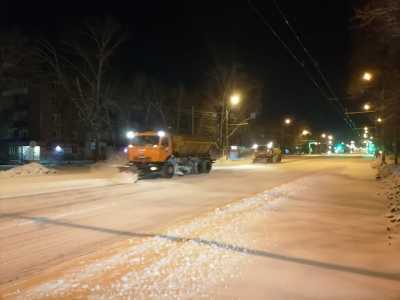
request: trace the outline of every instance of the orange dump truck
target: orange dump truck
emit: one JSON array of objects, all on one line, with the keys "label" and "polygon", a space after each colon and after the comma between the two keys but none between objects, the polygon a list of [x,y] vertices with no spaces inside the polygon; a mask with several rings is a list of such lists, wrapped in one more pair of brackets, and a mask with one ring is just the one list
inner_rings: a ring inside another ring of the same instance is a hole
[{"label": "orange dump truck", "polygon": [[129,137],[130,141],[128,148],[128,156],[129,164],[135,166],[141,176],[145,176],[151,174],[160,175],[165,178],[170,178],[175,174],[183,175],[188,174],[210,173],[213,161],[210,154],[215,144],[215,143],[202,138],[190,136],[176,135],[169,134],[162,131],[146,131],[148,132],[131,133]]}]

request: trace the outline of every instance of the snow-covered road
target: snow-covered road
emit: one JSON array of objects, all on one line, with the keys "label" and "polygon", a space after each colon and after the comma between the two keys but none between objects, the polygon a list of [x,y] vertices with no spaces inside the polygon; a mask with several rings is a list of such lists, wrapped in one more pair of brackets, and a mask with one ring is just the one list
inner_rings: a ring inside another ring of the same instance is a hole
[{"label": "snow-covered road", "polygon": [[[360,158],[314,158],[292,160],[279,165],[219,165],[210,175],[190,176],[168,180],[144,180],[134,184],[118,184],[99,177],[82,179],[83,185],[75,184],[69,189],[67,185],[58,190],[48,184],[49,177],[43,177],[32,184],[32,196],[27,188],[20,194],[16,188],[7,190],[7,196],[0,199],[0,297],[22,299],[62,298],[67,299],[188,299],[208,298],[273,299],[400,299],[400,243],[394,239],[389,246],[386,232],[385,203],[378,195],[381,191],[368,161]],[[11,197],[14,191],[19,197]]]}]

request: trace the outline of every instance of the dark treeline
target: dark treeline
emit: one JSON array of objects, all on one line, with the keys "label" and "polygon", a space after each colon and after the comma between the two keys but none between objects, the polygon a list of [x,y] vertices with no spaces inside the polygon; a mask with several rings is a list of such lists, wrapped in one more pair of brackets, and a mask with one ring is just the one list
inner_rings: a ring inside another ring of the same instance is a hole
[{"label": "dark treeline", "polygon": [[[395,154],[396,164],[398,160],[400,132],[400,2],[396,0],[367,0],[356,12],[356,16],[354,20],[357,26],[354,36],[353,70],[355,75],[351,84],[351,93],[357,99],[362,99],[366,102],[371,102],[374,106],[375,113],[371,116],[371,120],[376,128],[378,143],[387,151]],[[359,75],[366,71],[372,73],[372,79],[367,82],[361,82]]]},{"label": "dark treeline", "polygon": [[[221,126],[223,126],[224,107],[232,93],[239,92],[245,100],[236,108],[231,110],[231,118],[237,123],[248,120],[250,115],[261,111],[262,83],[249,75],[244,66],[236,62],[213,62],[207,69],[198,71],[204,73],[203,80],[189,86],[184,79],[173,84],[166,82],[150,73],[133,70],[126,71],[126,66],[121,65],[120,48],[133,39],[115,19],[109,17],[86,20],[80,27],[57,39],[33,38],[17,31],[0,33],[0,89],[2,93],[15,89],[42,86],[50,86],[57,91],[58,104],[56,106],[62,120],[76,122],[82,142],[95,143],[98,150],[101,142],[116,145],[122,142],[126,129],[144,130],[161,128],[180,133],[204,135],[217,141],[222,146]],[[250,139],[248,127],[236,131],[232,138],[246,142]],[[0,108],[2,121],[0,126],[6,127],[8,110]],[[67,110],[69,114],[68,118],[63,116]]]}]

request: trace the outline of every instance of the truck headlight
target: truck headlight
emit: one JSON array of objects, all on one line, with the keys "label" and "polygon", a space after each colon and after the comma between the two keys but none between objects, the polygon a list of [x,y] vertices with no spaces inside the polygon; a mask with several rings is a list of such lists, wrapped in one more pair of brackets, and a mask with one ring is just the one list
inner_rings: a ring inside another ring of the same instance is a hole
[{"label": "truck headlight", "polygon": [[127,131],[126,133],[126,137],[129,139],[131,139],[135,138],[135,132],[133,131]]}]

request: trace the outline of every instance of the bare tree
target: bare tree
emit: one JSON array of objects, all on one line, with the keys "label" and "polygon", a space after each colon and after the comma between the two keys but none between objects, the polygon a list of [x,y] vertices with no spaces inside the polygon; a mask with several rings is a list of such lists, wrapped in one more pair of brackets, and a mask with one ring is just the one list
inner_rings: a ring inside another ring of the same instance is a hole
[{"label": "bare tree", "polygon": [[389,36],[393,38],[400,37],[400,2],[397,0],[369,0],[363,7],[356,10],[356,17],[359,21],[362,27],[368,27],[369,29],[379,33],[382,37],[382,33]]},{"label": "bare tree", "polygon": [[[359,22],[361,28],[363,28],[370,37],[376,44],[377,51],[372,52],[372,59],[378,61],[379,85],[375,85],[379,90],[376,94],[381,100],[381,111],[383,112],[384,124],[384,139],[388,147],[393,149],[395,156],[395,162],[398,164],[400,132],[400,33],[400,2],[397,0],[368,0],[365,5],[356,11],[356,18]],[[365,61],[372,60],[367,54]]]},{"label": "bare tree", "polygon": [[114,94],[111,77],[111,58],[117,49],[126,38],[126,35],[122,33],[121,26],[111,19],[108,18],[101,22],[97,22],[87,23],[81,33],[84,40],[80,41],[66,42],[62,52],[49,43],[43,42],[39,48],[39,54],[47,63],[51,68],[59,82],[65,90],[76,109],[80,120],[87,130],[90,139],[95,141],[95,160],[99,159],[100,153],[100,141],[105,135],[109,133],[111,126],[112,114],[116,107],[116,103],[113,96]]},{"label": "bare tree", "polygon": [[[253,112],[259,112],[261,109],[261,101],[262,84],[248,75],[239,64],[231,63],[233,64],[216,64],[208,74],[208,78],[207,85],[205,89],[205,96],[204,107],[215,110],[219,115],[220,117],[218,137],[220,149],[222,149],[224,145],[226,122],[225,110],[229,107],[229,98],[234,93],[240,93],[242,100],[238,107],[232,110],[231,118],[237,122],[240,122],[248,119]],[[233,128],[235,133],[240,132]]]},{"label": "bare tree", "polygon": [[169,113],[170,109],[168,106],[171,100],[171,91],[161,82],[144,74],[138,73],[133,79],[126,88],[122,106],[126,108],[127,119],[129,119],[132,111],[140,112],[141,123],[147,127],[156,126],[167,127],[169,123],[170,119]]}]

